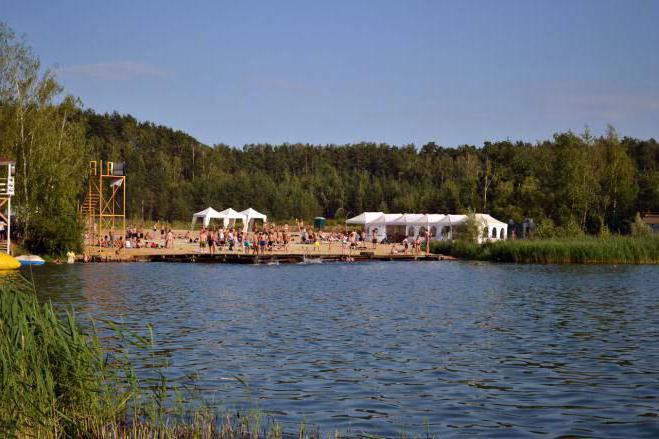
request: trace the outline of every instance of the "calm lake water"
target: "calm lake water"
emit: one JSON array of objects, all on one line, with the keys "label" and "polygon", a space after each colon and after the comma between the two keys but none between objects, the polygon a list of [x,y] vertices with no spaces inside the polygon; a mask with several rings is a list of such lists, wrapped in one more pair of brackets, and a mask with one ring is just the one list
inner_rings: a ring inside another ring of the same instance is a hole
[{"label": "calm lake water", "polygon": [[167,375],[178,380],[194,372],[203,397],[222,410],[255,407],[273,416],[287,428],[295,429],[300,422],[319,426],[322,431],[335,430],[393,436],[401,433],[500,437],[568,434],[607,437],[659,437],[659,266],[533,266],[454,262],[385,262],[381,263],[260,266],[181,264],[108,264],[36,267],[33,272],[43,297],[95,317],[119,320],[143,333],[146,323],[154,325],[158,354],[168,362]]}]

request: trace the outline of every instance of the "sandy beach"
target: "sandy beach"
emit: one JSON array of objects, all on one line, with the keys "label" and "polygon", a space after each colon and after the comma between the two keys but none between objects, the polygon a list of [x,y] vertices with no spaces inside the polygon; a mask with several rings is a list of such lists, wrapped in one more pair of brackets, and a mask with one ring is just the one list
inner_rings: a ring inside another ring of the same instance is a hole
[{"label": "sandy beach", "polygon": [[[85,250],[86,254],[92,257],[98,257],[104,260],[118,260],[129,261],[151,256],[166,255],[208,254],[208,248],[201,250],[197,242],[190,243],[188,238],[183,238],[189,230],[179,229],[172,229],[175,237],[173,248],[164,248],[165,240],[160,238],[160,233],[156,233],[157,239],[146,240],[148,244],[155,243],[159,247],[135,248],[124,248],[118,251],[114,248],[107,248],[86,245]],[[268,252],[264,254],[282,255],[286,254],[297,255],[306,255],[339,256],[348,254],[347,245],[345,249],[340,242],[322,242],[318,248],[312,244],[301,244],[300,233],[296,232],[291,234],[292,241],[286,250],[282,248]],[[370,242],[364,242],[351,250],[351,255],[358,255],[362,252],[368,252],[378,256],[393,255],[403,255],[403,246],[399,244],[377,244],[375,249]],[[239,248],[229,251],[227,245],[217,250],[216,254],[248,254]],[[191,235],[193,239],[199,237],[199,231],[192,231]],[[411,247],[406,254],[413,255]]]}]

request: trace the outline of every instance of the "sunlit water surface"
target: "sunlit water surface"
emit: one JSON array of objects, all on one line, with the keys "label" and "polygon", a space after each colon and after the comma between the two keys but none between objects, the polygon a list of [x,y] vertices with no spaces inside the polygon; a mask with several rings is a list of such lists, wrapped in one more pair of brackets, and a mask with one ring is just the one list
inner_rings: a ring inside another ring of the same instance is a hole
[{"label": "sunlit water surface", "polygon": [[[167,361],[166,375],[189,383],[188,375],[198,373],[195,383],[203,398],[223,410],[257,408],[293,430],[302,422],[330,431],[391,435],[481,435],[506,437],[537,434],[624,437],[659,437],[659,266],[532,266],[450,262],[385,263],[258,266],[182,264],[108,264],[36,267],[33,271],[41,296],[59,306],[73,305],[83,315],[123,321],[125,325],[143,333],[148,322],[154,325],[158,356]],[[140,363],[141,373],[148,374],[148,365]]]}]

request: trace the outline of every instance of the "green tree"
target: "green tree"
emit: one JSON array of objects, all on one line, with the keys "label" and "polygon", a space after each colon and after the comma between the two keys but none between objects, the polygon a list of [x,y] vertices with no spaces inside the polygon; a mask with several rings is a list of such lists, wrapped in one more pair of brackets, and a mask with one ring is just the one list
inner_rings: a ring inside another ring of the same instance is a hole
[{"label": "green tree", "polygon": [[77,201],[81,191],[87,153],[84,124],[79,117],[78,102],[68,95],[58,103],[54,102],[63,91],[51,71],[41,72],[39,60],[26,43],[17,39],[9,27],[0,23],[0,102],[2,109],[0,116],[0,152],[16,159],[16,221],[25,243],[32,250],[53,253],[63,253],[68,249],[78,249],[81,241],[81,227],[76,213]]}]

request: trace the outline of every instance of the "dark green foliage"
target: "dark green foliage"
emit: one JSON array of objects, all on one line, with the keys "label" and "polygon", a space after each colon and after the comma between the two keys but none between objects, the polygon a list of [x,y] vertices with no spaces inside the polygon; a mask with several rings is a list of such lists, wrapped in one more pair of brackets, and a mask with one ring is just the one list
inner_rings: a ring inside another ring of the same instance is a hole
[{"label": "dark green foliage", "polygon": [[76,215],[66,216],[61,215],[55,220],[51,217],[46,218],[42,217],[35,218],[31,225],[33,228],[34,232],[28,235],[22,243],[25,247],[38,254],[63,255],[69,251],[80,252],[81,248],[80,237],[84,231]]},{"label": "dark green foliage", "polygon": [[482,260],[500,262],[533,263],[571,263],[654,264],[659,263],[659,235],[642,237],[633,237],[613,236],[606,238],[587,237],[567,239],[510,240],[480,245],[458,241],[450,242],[432,242],[431,247],[432,252],[472,260]]}]

